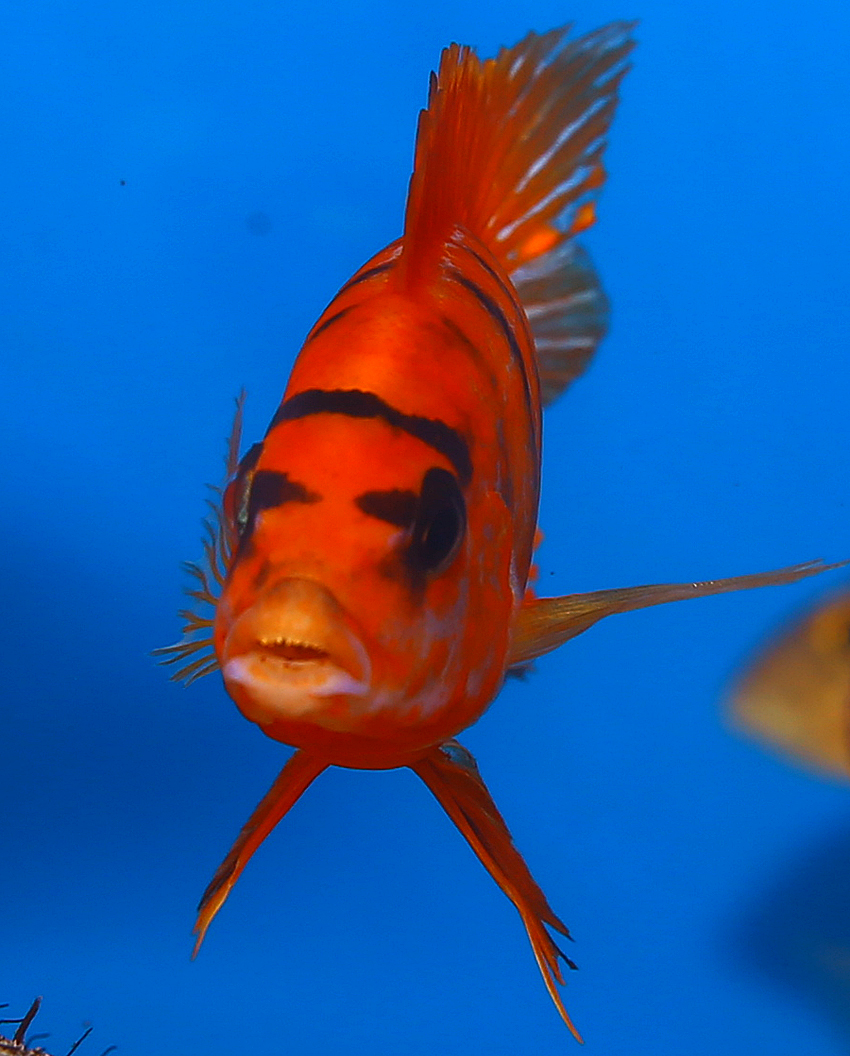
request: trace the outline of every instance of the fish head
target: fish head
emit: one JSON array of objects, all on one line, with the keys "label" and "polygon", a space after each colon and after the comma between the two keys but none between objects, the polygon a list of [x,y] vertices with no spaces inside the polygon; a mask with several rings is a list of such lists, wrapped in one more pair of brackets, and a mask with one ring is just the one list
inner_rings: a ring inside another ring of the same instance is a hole
[{"label": "fish head", "polygon": [[431,743],[472,722],[497,691],[503,672],[512,595],[505,587],[510,559],[510,538],[499,539],[492,511],[481,510],[448,459],[381,420],[358,421],[356,431],[343,416],[328,414],[285,423],[268,435],[260,453],[245,460],[225,496],[225,514],[238,540],[216,612],[214,642],[227,690],[243,713],[273,737],[301,747],[312,746],[316,730],[380,742],[420,739]]}]

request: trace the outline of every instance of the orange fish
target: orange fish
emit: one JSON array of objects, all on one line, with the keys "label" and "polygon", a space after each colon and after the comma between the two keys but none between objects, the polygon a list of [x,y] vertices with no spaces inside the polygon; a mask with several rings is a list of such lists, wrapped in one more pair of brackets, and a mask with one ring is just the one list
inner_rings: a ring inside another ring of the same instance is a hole
[{"label": "orange fish", "polygon": [[190,595],[215,607],[213,620],[187,612],[184,641],[163,651],[187,683],[218,667],[238,709],[269,736],[297,749],[243,830],[202,898],[196,929],[199,943],[251,855],[311,782],[329,765],[375,769],[409,766],[422,778],[519,912],[551,998],[578,1039],[555,984],[564,982],[558,959],[573,967],[546,929],[569,935],[522,860],[470,754],[453,738],[481,716],[511,670],[520,668],[612,613],[729,590],[793,581],[821,569],[817,562],[756,576],[537,599],[529,587],[540,487],[541,409],[583,371],[606,328],[607,303],[592,265],[574,237],[594,221],[594,200],[605,179],[601,156],[632,46],[629,23],[616,23],[569,42],[566,29],[534,34],[486,62],[458,44],[445,49],[419,124],[403,236],[375,256],[344,285],[308,335],[265,438],[238,461],[241,406],[229,449],[227,485],[206,546],[209,571],[194,568],[200,586]]},{"label": "orange fish", "polygon": [[846,589],[832,595],[793,623],[763,649],[733,689],[730,702],[733,722],[760,740],[794,757],[809,767],[845,781],[850,779],[850,591]]}]

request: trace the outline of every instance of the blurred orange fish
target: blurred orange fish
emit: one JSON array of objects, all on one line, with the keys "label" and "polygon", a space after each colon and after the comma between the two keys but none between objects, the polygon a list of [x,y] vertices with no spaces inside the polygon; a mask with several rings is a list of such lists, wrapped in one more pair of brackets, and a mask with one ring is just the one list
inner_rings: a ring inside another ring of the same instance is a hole
[{"label": "blurred orange fish", "polygon": [[846,589],[822,602],[784,630],[764,649],[734,687],[730,701],[733,722],[760,740],[794,757],[811,768],[845,780],[850,779],[850,592]]},{"label": "blurred orange fish", "polygon": [[185,639],[164,651],[187,683],[220,666],[226,687],[242,713],[271,737],[297,749],[237,840],[202,899],[197,923],[198,945],[252,853],[312,781],[329,765],[376,769],[410,766],[425,782],[521,915],[550,996],[577,1038],[555,984],[563,982],[558,957],[572,967],[545,929],[568,934],[520,857],[469,752],[453,739],[485,711],[511,670],[521,668],[611,613],[747,587],[790,582],[821,569],[817,563],[749,577],[537,599],[529,588],[540,484],[541,409],[583,371],[606,328],[607,303],[591,263],[574,237],[594,222],[594,200],[605,179],[601,158],[632,43],[629,23],[615,23],[570,42],[565,28],[530,36],[486,62],[458,44],[445,49],[420,120],[403,234],[346,282],[310,332],[264,440],[238,461],[241,411],[231,440],[227,486],[206,548],[210,571],[194,568],[201,585],[191,596],[215,606],[214,620],[186,613]]}]

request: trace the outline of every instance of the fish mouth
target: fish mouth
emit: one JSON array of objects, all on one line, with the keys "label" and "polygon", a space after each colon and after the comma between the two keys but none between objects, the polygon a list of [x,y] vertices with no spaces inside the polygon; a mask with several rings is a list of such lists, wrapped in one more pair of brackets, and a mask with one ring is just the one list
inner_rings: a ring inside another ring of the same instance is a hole
[{"label": "fish mouth", "polygon": [[263,723],[287,716],[301,716],[330,703],[326,698],[344,696],[363,697],[369,692],[372,668],[366,649],[340,605],[326,588],[312,580],[289,578],[264,591],[260,598],[236,620],[226,638],[222,658],[222,671],[227,688],[248,718]]},{"label": "fish mouth", "polygon": [[320,647],[301,641],[294,641],[281,637],[274,639],[260,639],[259,643],[263,651],[288,663],[303,663],[328,659],[330,653]]}]

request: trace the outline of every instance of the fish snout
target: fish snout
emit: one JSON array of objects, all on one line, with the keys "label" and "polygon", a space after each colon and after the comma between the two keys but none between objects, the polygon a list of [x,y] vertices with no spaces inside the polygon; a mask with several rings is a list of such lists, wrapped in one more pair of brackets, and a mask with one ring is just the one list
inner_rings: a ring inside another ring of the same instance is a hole
[{"label": "fish snout", "polygon": [[265,589],[255,603],[237,618],[226,637],[221,658],[222,672],[227,688],[248,718],[263,723],[286,716],[297,717],[321,707],[323,698],[338,696],[365,696],[370,689],[371,665],[366,649],[348,617],[332,593],[316,581],[300,578],[286,578]]}]

